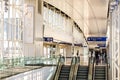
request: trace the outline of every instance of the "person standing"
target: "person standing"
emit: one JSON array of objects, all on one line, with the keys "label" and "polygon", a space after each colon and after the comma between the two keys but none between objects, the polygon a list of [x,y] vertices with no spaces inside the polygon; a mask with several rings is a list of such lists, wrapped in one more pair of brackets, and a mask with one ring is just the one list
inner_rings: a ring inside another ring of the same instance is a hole
[{"label": "person standing", "polygon": [[79,50],[78,49],[76,54],[77,58],[77,62],[80,62]]}]

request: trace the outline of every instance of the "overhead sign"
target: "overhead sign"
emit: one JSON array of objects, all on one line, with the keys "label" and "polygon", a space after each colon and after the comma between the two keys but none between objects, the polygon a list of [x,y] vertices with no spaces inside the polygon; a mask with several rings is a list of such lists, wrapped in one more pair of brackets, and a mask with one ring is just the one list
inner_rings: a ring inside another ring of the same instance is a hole
[{"label": "overhead sign", "polygon": [[78,43],[80,44],[74,44],[75,46],[79,46],[83,47],[82,43]]},{"label": "overhead sign", "polygon": [[49,42],[53,42],[53,37],[43,37],[43,40]]},{"label": "overhead sign", "polygon": [[107,39],[107,37],[89,37],[88,36],[87,41],[106,41]]},{"label": "overhead sign", "polygon": [[58,44],[63,44],[72,45],[72,43],[66,42],[61,42]]}]

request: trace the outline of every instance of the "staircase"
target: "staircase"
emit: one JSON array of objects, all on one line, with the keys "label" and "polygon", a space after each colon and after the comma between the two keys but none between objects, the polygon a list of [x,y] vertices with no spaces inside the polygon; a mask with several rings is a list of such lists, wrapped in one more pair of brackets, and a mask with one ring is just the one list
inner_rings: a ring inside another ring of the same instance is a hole
[{"label": "staircase", "polygon": [[96,66],[95,69],[95,76],[94,80],[106,80],[105,68],[106,70],[105,66]]},{"label": "staircase", "polygon": [[59,79],[57,80],[69,80],[70,67],[70,66],[67,65],[63,65],[60,72]]},{"label": "staircase", "polygon": [[76,80],[88,80],[88,68],[89,70],[88,66],[79,66],[78,68]]}]

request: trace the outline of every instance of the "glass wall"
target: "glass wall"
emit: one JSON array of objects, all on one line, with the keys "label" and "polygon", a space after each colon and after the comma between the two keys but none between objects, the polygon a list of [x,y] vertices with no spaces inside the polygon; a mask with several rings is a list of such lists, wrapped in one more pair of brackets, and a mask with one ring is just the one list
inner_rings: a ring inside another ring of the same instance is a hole
[{"label": "glass wall", "polygon": [[9,65],[13,66],[14,65],[13,60],[14,59],[16,59],[18,62],[20,58],[23,57],[23,50],[22,52],[23,46],[23,32],[24,22],[23,24],[24,20],[24,8],[25,10],[24,1],[22,0],[1,0],[0,3],[0,62],[1,60],[0,65],[1,68],[1,65],[6,64],[7,66]]}]

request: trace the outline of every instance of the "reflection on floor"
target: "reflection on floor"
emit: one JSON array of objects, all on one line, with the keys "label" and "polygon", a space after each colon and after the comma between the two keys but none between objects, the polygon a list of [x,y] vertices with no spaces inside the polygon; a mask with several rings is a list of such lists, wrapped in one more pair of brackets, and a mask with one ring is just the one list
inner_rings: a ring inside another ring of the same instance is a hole
[{"label": "reflection on floor", "polygon": [[[13,76],[5,79],[3,80],[50,80],[50,78],[55,71],[55,67],[44,67],[37,69],[26,72]],[[20,71],[22,70],[17,70]],[[1,79],[0,78],[0,80],[1,80]]]}]

